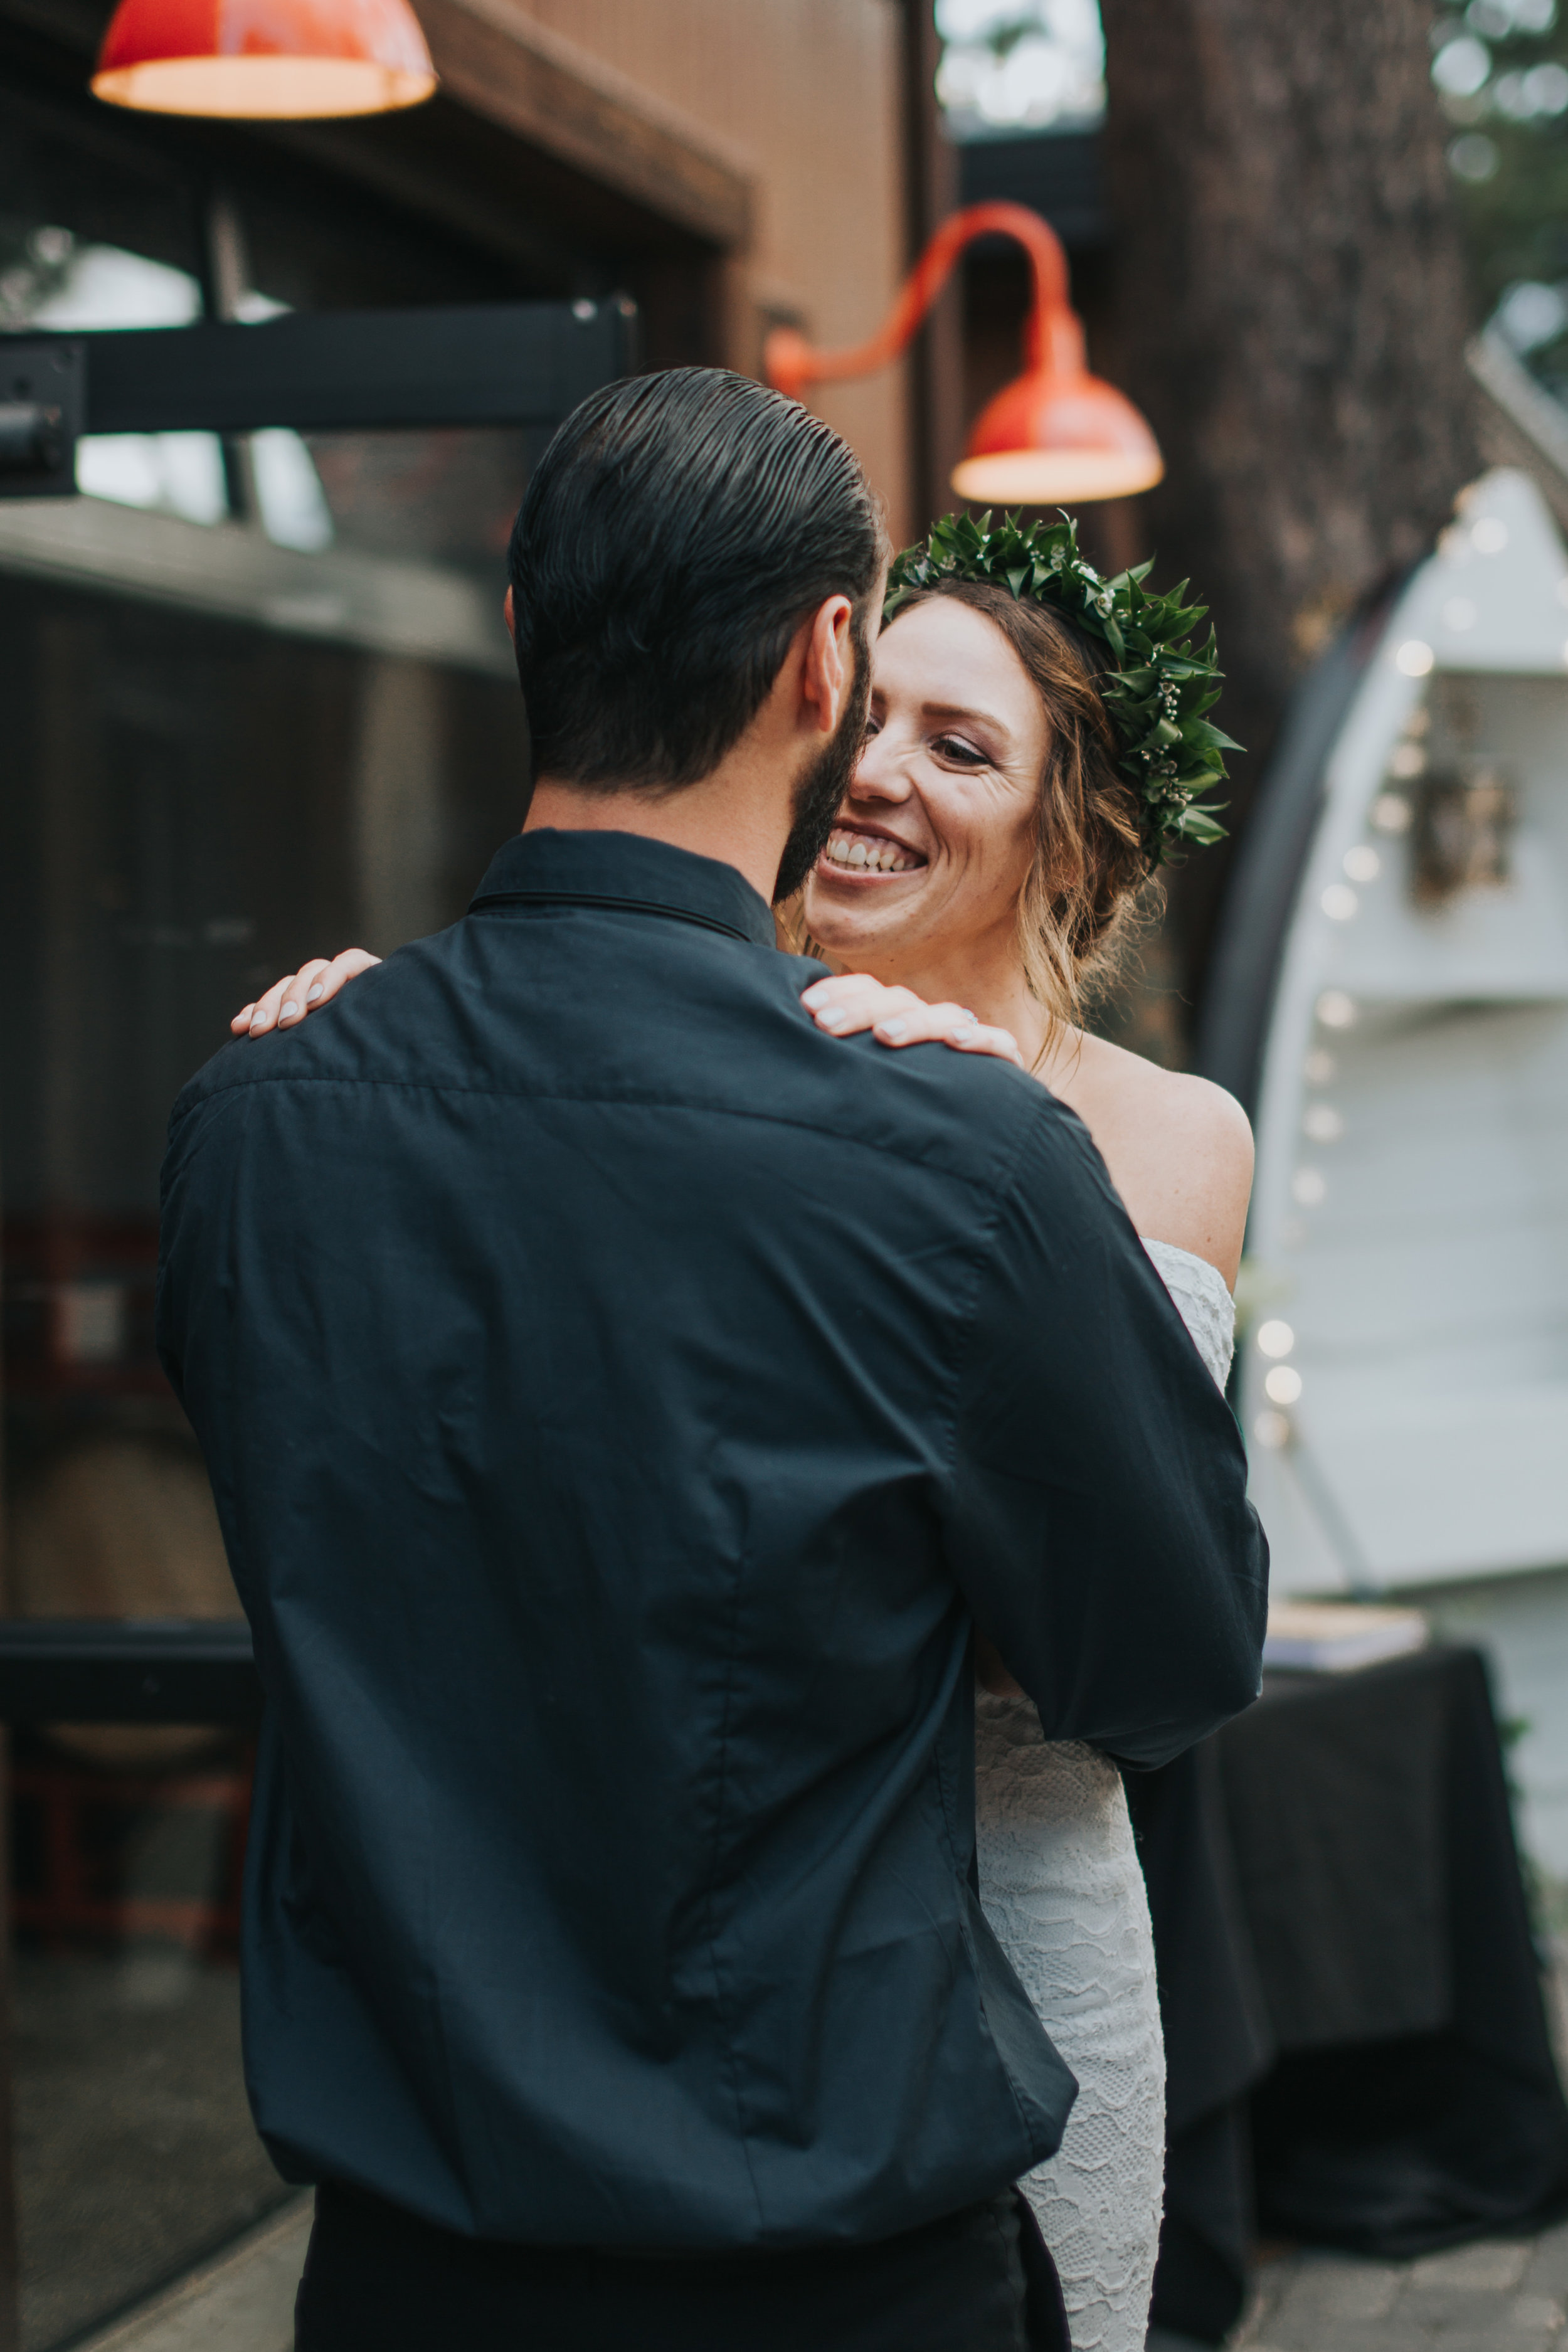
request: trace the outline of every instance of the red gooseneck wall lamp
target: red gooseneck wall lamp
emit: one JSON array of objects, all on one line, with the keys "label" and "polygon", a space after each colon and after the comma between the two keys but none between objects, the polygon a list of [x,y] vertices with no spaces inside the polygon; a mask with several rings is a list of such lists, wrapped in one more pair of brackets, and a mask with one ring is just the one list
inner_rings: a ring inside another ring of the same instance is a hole
[{"label": "red gooseneck wall lamp", "polygon": [[104,38],[90,88],[103,100],[137,110],[216,118],[294,120],[369,114],[416,105],[433,94],[437,80],[426,44],[408,0],[121,0]]},{"label": "red gooseneck wall lamp", "polygon": [[1035,294],[1025,338],[1026,372],[991,400],[973,428],[964,457],[953,471],[951,486],[960,499],[989,506],[1069,505],[1128,495],[1149,488],[1162,478],[1164,465],[1152,432],[1138,410],[1115,386],[1087,373],[1083,326],[1069,302],[1068,266],[1059,238],[1041,216],[1023,205],[1000,201],[975,205],[951,216],[931,238],[881,330],[863,345],[834,351],[816,350],[793,329],[774,329],[764,346],[764,372],[770,385],[797,399],[810,384],[868,374],[897,358],[917,331],[966,246],[979,236],[1000,232],[1018,239],[1030,257]]}]

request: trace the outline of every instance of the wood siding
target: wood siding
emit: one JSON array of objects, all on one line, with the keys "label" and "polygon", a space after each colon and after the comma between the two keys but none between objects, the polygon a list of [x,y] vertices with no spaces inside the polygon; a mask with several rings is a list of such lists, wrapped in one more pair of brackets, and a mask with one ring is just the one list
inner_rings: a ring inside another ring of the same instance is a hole
[{"label": "wood siding", "polygon": [[[729,362],[756,373],[765,326],[785,318],[825,343],[849,342],[868,334],[889,305],[905,267],[900,9],[889,0],[507,0],[560,42],[569,42],[693,126],[693,146],[723,156],[752,180],[752,218],[749,242],[735,247],[726,308]],[[825,388],[813,403],[854,445],[885,501],[896,540],[908,535],[910,471],[905,370],[900,366],[862,383]]]}]

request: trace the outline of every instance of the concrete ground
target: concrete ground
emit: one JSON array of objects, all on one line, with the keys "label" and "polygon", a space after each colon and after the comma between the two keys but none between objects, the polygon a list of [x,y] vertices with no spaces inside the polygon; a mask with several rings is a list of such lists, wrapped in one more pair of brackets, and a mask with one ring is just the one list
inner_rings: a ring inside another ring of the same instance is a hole
[{"label": "concrete ground", "polygon": [[[1533,2240],[1483,2242],[1403,2265],[1316,2252],[1286,2254],[1263,2265],[1252,2309],[1233,2341],[1237,2352],[1568,2352],[1563,2336],[1568,2292],[1568,2224]],[[310,2200],[307,2194],[256,2230],[223,2256],[79,2348],[80,2352],[290,2352],[294,2294],[310,2226]],[[1148,2352],[1191,2352],[1183,2340],[1155,2330]]]},{"label": "concrete ground", "polygon": [[1234,2341],[1250,2352],[1552,2352],[1563,2340],[1568,2301],[1568,2225],[1561,2225],[1532,2240],[1481,2242],[1406,2263],[1377,2263],[1318,2252],[1301,2252],[1279,2259],[1261,2268],[1254,2306]]},{"label": "concrete ground", "polygon": [[[1260,2263],[1251,2307],[1232,2340],[1232,2352],[1568,2352],[1568,2228],[1567,2221],[1532,2238],[1486,2241],[1405,2263],[1381,2263],[1315,2251],[1285,2251]],[[291,2352],[293,2301],[310,2223],[312,2199],[300,2194],[210,2262],[78,2347],[78,2352]],[[1568,1936],[1559,1933],[1548,2006],[1560,2061],[1568,2074]],[[1155,2330],[1147,2352],[1200,2352],[1181,2339]]]},{"label": "concrete ground", "polygon": [[177,1951],[137,1947],[113,1957],[55,1957],[24,1949],[14,1957],[15,2117],[22,2261],[23,2352],[71,2342],[110,2314],[134,2307],[190,2263],[228,2245],[289,2198],[250,2125],[240,2062],[237,1969],[202,1964]]},{"label": "concrete ground", "polygon": [[79,2347],[77,2352],[292,2352],[294,2299],[310,2225],[313,2200],[307,2191],[220,2255]]}]

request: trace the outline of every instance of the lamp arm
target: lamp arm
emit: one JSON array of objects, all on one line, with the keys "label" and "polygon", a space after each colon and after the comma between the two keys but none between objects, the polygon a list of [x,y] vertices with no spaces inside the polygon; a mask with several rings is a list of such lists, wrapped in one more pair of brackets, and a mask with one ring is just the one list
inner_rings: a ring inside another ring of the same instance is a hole
[{"label": "lamp arm", "polygon": [[1033,372],[1049,364],[1068,369],[1083,365],[1082,329],[1069,304],[1068,263],[1058,236],[1039,214],[1021,205],[1001,200],[973,205],[953,215],[937,229],[904,284],[890,313],[876,334],[861,344],[832,350],[817,349],[794,329],[776,328],[765,339],[763,371],[769,384],[795,399],[811,383],[858,377],[884,367],[903,351],[925,318],[966,247],[982,236],[1001,233],[1022,243],[1030,258],[1034,293],[1025,341],[1026,366]]}]

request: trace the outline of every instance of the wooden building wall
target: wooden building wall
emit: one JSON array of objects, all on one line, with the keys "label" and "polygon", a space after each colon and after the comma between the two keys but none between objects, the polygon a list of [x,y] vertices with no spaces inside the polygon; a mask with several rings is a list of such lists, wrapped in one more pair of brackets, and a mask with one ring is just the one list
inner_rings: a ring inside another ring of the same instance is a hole
[{"label": "wooden building wall", "polygon": [[[899,0],[518,0],[518,13],[636,88],[642,110],[658,111],[691,148],[710,147],[750,189],[749,222],[724,263],[723,339],[731,363],[757,373],[765,326],[784,320],[825,342],[856,341],[870,331],[890,301],[906,265]],[[885,501],[896,538],[908,537],[909,473],[906,372],[898,367],[867,382],[825,389],[813,403],[855,446]]]}]

